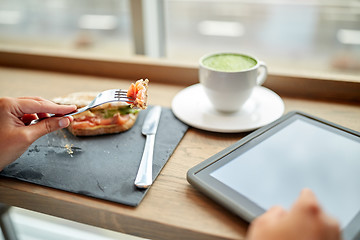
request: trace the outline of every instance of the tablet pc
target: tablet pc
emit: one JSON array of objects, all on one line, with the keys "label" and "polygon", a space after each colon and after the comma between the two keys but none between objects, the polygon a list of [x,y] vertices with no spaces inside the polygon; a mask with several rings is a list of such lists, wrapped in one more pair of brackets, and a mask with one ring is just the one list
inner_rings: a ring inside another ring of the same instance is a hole
[{"label": "tablet pc", "polygon": [[313,191],[324,210],[339,221],[344,239],[360,239],[360,133],[305,113],[297,112],[290,112],[274,122],[253,132],[229,147],[190,169],[187,174],[188,182],[196,188],[245,220],[250,222],[274,205],[282,205],[286,210],[290,208],[299,195],[301,190],[306,187]]}]

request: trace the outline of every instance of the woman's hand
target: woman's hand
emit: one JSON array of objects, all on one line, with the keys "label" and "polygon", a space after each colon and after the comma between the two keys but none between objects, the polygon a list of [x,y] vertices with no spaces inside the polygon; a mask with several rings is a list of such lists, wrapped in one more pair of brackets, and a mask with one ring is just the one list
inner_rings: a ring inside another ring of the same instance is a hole
[{"label": "woman's hand", "polygon": [[[47,118],[49,113],[63,115],[72,112],[76,110],[76,106],[70,105],[59,105],[39,97],[25,97],[21,98],[0,98],[0,171],[6,166],[20,157],[35,140],[46,134],[68,126],[73,119],[72,117],[57,117]],[[31,121],[39,118],[44,118],[44,120],[30,126]]]},{"label": "woman's hand", "polygon": [[261,216],[254,220],[249,229],[247,240],[294,240],[340,240],[341,238],[339,225],[336,220],[328,216],[323,212],[316,199],[312,191],[308,189],[304,189],[301,193],[298,199],[294,204],[290,211],[286,211],[281,207],[277,206],[270,209]]}]

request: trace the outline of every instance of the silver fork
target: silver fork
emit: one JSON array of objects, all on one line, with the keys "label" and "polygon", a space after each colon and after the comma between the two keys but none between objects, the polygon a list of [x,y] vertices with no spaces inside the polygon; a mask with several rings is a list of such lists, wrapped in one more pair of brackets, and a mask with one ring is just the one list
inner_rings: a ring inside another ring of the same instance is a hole
[{"label": "silver fork", "polygon": [[[109,89],[111,90],[106,90],[98,94],[87,106],[80,108],[73,112],[68,114],[62,115],[65,117],[75,115],[83,112],[90,109],[106,103],[113,102],[125,102],[130,104],[134,102],[134,99],[128,98],[127,95],[127,90],[119,89]],[[42,120],[43,120],[43,118],[41,119],[37,119],[32,121],[31,124],[34,124]],[[50,118],[51,117],[55,116],[55,114],[49,114]]]},{"label": "silver fork", "polygon": [[64,115],[65,116],[71,116],[85,111],[103,104],[111,102],[121,102],[132,103],[135,101],[134,100],[127,97],[127,90],[117,89],[109,89],[111,90],[106,90],[100,93],[94,98],[92,102],[91,102],[86,106],[76,110],[77,111]]}]

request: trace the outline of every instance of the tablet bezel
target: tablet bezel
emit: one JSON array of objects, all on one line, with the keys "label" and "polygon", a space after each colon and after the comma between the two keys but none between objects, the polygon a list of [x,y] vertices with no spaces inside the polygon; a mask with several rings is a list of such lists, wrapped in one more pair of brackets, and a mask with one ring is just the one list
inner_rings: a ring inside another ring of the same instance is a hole
[{"label": "tablet bezel", "polygon": [[[190,184],[208,196],[248,222],[250,222],[260,215],[264,213],[264,209],[258,206],[253,202],[221,182],[210,176],[210,173],[229,162],[237,156],[256,145],[276,132],[282,129],[297,119],[301,118],[306,121],[306,118],[318,126],[329,130],[338,134],[353,135],[358,142],[360,138],[360,133],[355,131],[308,114],[296,111],[287,114],[272,123],[257,130],[243,138],[229,147],[211,157],[190,169],[187,173],[187,179]],[[350,223],[342,229],[342,233],[344,240],[360,238],[360,212],[358,212],[354,219],[352,219]],[[240,151],[235,151],[241,148]]]}]

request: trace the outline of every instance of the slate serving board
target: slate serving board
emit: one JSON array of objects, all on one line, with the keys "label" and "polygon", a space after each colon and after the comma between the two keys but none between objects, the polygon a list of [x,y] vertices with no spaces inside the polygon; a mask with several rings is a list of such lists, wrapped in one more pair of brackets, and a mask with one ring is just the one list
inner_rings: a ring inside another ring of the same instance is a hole
[{"label": "slate serving board", "polygon": [[[134,182],[142,155],[146,137],[141,134],[142,123],[148,110],[144,110],[139,113],[137,121],[131,129],[123,133],[93,137],[76,137],[64,129],[46,135],[34,142],[22,156],[2,171],[0,175],[71,192],[132,206],[137,206],[144,197],[147,191],[138,189],[134,186]],[[186,132],[188,127],[174,116],[171,110],[163,107],[155,142],[153,166],[153,179],[155,180]]]}]

